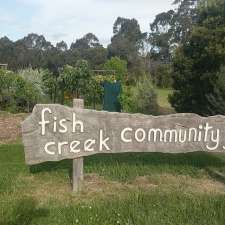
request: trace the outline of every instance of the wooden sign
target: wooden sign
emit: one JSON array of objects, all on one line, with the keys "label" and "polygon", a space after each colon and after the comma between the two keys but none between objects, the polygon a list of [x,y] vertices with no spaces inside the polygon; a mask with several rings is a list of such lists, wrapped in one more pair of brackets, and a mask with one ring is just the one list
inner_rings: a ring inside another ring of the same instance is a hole
[{"label": "wooden sign", "polygon": [[147,152],[182,153],[198,151],[219,152],[225,152],[225,116],[217,116],[205,118],[194,114],[178,114],[162,116],[150,116],[138,114],[115,113],[77,108],[70,108],[65,106],[54,104],[50,105],[36,105],[32,113],[22,124],[23,141],[25,149],[25,155],[26,163],[30,165],[41,163],[47,161],[57,161],[65,159],[73,159],[99,153]]}]

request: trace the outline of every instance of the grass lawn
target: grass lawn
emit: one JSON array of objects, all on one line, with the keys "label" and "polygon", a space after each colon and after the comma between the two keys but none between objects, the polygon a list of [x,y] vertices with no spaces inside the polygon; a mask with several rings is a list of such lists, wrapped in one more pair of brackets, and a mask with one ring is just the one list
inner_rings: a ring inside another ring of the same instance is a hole
[{"label": "grass lawn", "polygon": [[168,113],[174,113],[174,109],[171,106],[168,100],[168,96],[173,93],[173,90],[171,89],[161,89],[157,88],[156,91],[158,98],[158,103],[160,107],[161,107],[163,112]]},{"label": "grass lawn", "polygon": [[213,225],[223,225],[225,220],[225,187],[224,183],[208,173],[208,169],[213,169],[225,174],[225,155],[204,153],[181,154],[177,155],[156,153],[97,155],[85,158],[85,180],[83,186],[83,191],[78,194],[71,193],[70,177],[71,171],[71,159],[55,163],[45,163],[31,167],[25,166],[22,144],[0,145],[0,225],[60,225],[64,224],[97,225]]},{"label": "grass lawn", "polygon": [[[225,225],[225,180],[211,172],[216,171],[225,175],[225,154],[194,153],[182,154],[147,153],[94,155],[84,159],[84,170],[85,174],[82,193],[71,193],[71,179],[72,163],[70,159],[59,162],[50,162],[29,167],[25,165],[23,147],[21,143],[19,123],[25,115],[19,116],[12,116],[0,111],[0,124],[6,124],[0,127],[0,142],[9,144],[0,144],[0,225],[99,225]],[[174,111],[168,102],[168,95],[173,92],[169,90],[157,89],[158,99],[162,113],[173,113]]]}]

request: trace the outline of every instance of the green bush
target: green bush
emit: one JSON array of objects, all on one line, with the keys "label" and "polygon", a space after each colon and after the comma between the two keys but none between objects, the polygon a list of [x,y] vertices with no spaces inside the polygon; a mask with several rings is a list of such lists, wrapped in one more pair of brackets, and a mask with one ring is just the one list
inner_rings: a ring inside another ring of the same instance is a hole
[{"label": "green bush", "polygon": [[127,86],[126,85],[122,86],[122,92],[120,96],[120,101],[122,108],[123,112],[131,113],[135,113],[136,112],[135,103],[134,93],[135,91],[135,87],[131,86]]},{"label": "green bush", "polygon": [[63,69],[63,70],[59,77],[62,82],[63,79],[64,87],[64,91],[66,91],[74,97],[72,98],[79,98],[85,96],[88,90],[88,86],[91,79],[91,72],[89,68],[88,62],[85,60],[78,60],[75,67],[69,66],[71,65],[66,65]]},{"label": "green bush", "polygon": [[29,69],[20,70],[18,71],[18,75],[21,77],[25,80],[29,82],[44,95],[42,84],[42,79],[44,75],[45,71],[42,69],[36,70],[38,69],[27,68]]},{"label": "green bush", "polygon": [[1,110],[4,110],[12,112],[30,112],[35,104],[39,102],[42,96],[42,92],[41,91],[34,83],[29,80],[24,78],[18,74],[16,74],[10,71],[2,70],[0,72],[0,102]]},{"label": "green bush", "polygon": [[144,76],[144,77],[140,78],[136,85],[137,86],[124,86],[123,89],[122,93],[120,97],[121,104],[124,112],[138,113],[149,114],[157,115],[158,113],[157,95],[155,91],[151,80]]},{"label": "green bush", "polygon": [[126,78],[128,72],[127,67],[127,63],[126,61],[121,59],[118,57],[112,57],[111,59],[107,60],[107,61],[104,65],[104,69],[106,70],[110,70],[115,71],[116,80],[123,82],[127,79]]},{"label": "green bush", "polygon": [[57,92],[59,84],[59,81],[61,82],[60,78],[58,82],[56,75],[55,77],[53,74],[53,73],[46,69],[47,70],[43,70],[43,74],[41,83],[45,94],[48,96],[51,102],[55,103],[57,98]]}]

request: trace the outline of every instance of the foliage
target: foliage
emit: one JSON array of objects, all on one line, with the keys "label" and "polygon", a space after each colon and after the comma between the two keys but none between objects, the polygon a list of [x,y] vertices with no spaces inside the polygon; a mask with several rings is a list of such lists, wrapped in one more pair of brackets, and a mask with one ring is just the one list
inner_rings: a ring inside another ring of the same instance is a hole
[{"label": "foliage", "polygon": [[81,94],[84,95],[86,92],[88,88],[88,84],[90,79],[91,79],[91,72],[87,61],[85,60],[79,60],[76,64],[76,68],[78,79],[78,85],[76,89],[78,90],[78,98],[80,93]]},{"label": "foliage", "polygon": [[63,41],[59,42],[56,44],[56,49],[59,51],[64,51],[64,52],[68,50],[68,48],[67,44]]},{"label": "foliage", "polygon": [[113,31],[114,35],[111,40],[111,43],[109,47],[109,54],[113,56],[115,55],[127,60],[128,61],[129,54],[130,55],[136,55],[143,44],[143,40],[146,36],[146,34],[141,32],[140,27],[136,19],[129,19],[118,17],[113,26]]},{"label": "foliage", "polygon": [[135,93],[134,94],[135,102],[136,112],[146,114],[151,114],[156,115],[158,112],[157,95],[155,91],[151,80],[146,77],[142,77],[137,83],[137,88]]},{"label": "foliage", "polygon": [[31,67],[41,69],[39,68],[49,69],[51,72],[56,73],[60,67],[61,68],[67,64],[74,66],[78,60],[84,59],[87,60],[92,67],[98,67],[102,64],[104,64],[107,58],[107,49],[100,45],[97,37],[93,34],[86,34],[83,38],[79,39],[74,43],[73,42],[69,50],[67,44],[63,41],[57,42],[55,47],[50,42],[46,40],[44,36],[32,33],[21,39],[14,42],[9,39],[10,38],[4,37],[0,38],[0,62],[8,64],[9,69],[15,71]]},{"label": "foliage", "polygon": [[215,115],[219,115],[217,114],[224,115],[225,113],[225,66],[222,66],[220,70],[216,75],[217,79],[215,83],[213,83],[213,92],[210,93],[206,96],[209,103],[208,108],[210,112],[210,114]]},{"label": "foliage", "polygon": [[[173,50],[178,45],[185,42],[196,20],[196,7],[198,0],[177,0],[173,3],[176,4],[176,9],[158,14],[150,27],[150,34],[142,33],[137,20],[118,17],[113,26],[113,35],[111,42],[107,48],[101,45],[97,36],[92,33],[88,33],[71,44],[69,48],[64,41],[60,41],[54,46],[42,35],[31,33],[21,39],[14,42],[5,37],[0,39],[0,63],[9,63],[9,69],[16,71],[22,69],[30,67],[39,69],[42,68],[50,70],[54,76],[58,76],[60,69],[67,65],[75,67],[78,60],[87,60],[91,69],[103,69],[105,62],[113,56],[115,56],[127,61],[128,73],[128,80],[133,83],[146,72],[150,70],[145,61],[150,57],[154,60],[160,60],[166,62],[170,61]],[[147,49],[146,46],[152,49]],[[145,53],[142,52],[146,49]]]},{"label": "foliage", "polygon": [[103,92],[103,88],[101,84],[102,84],[101,79],[102,81],[102,76],[100,76],[100,78],[92,75],[91,78],[88,83],[87,88],[87,90],[84,95],[84,98],[87,104],[87,105],[91,106],[92,104],[94,110],[95,108],[96,110],[96,105],[102,103]]},{"label": "foliage", "polygon": [[191,32],[193,26],[196,22],[197,14],[197,4],[200,0],[175,0],[174,3],[177,7],[173,10],[170,10],[166,12],[161,13],[156,16],[154,21],[150,25],[151,33],[150,31],[149,41],[151,45],[151,49],[150,51],[152,58],[163,61],[164,63],[170,62],[172,53],[177,46],[186,42]]},{"label": "foliage", "polygon": [[138,82],[136,86],[132,87],[128,87],[124,86],[123,89],[120,99],[122,107],[125,112],[131,112],[136,113],[151,114],[155,115],[158,114],[157,94],[156,93],[152,84],[152,81],[146,77],[141,77]]},{"label": "foliage", "polygon": [[150,26],[151,32],[149,37],[149,41],[151,45],[151,50],[150,50],[152,58],[159,59],[162,61],[167,62],[170,60],[170,54],[171,48],[170,50],[171,43],[171,39],[172,33],[171,29],[173,21],[173,17],[175,12],[173,10],[169,10],[171,11],[161,13],[157,15],[154,21]]},{"label": "foliage", "polygon": [[107,60],[107,61],[104,65],[104,69],[107,70],[111,70],[115,71],[115,79],[119,81],[124,82],[126,79],[128,71],[127,70],[127,63],[126,61],[121,59],[118,57],[112,57],[111,59]]},{"label": "foliage", "polygon": [[100,45],[98,38],[93,34],[91,33],[86,34],[84,37],[83,37],[79,39],[76,40],[76,42],[71,44],[71,49],[86,49],[95,47],[99,47]]},{"label": "foliage", "polygon": [[111,43],[108,47],[109,57],[116,56],[120,57],[122,59],[127,61],[128,65],[129,75],[133,76],[134,77],[128,77],[129,79],[134,80],[135,76],[139,76],[143,74],[143,70],[142,61],[140,55],[140,51],[143,47],[147,34],[146,33],[142,33],[139,25],[137,20],[135,19],[129,19],[118,17],[114,24],[113,29],[114,36],[111,39]]},{"label": "foliage", "polygon": [[42,82],[43,77],[44,73],[45,72],[41,69],[39,70],[35,69],[35,70],[31,68],[27,68],[29,69],[20,70],[18,71],[18,75],[24,79],[25,80],[31,83],[32,83],[33,86],[35,86],[35,88],[39,90],[39,92],[43,94],[44,95],[43,91]]},{"label": "foliage", "polygon": [[52,102],[59,102],[62,104],[64,104],[65,95],[70,97],[68,98],[78,98],[81,96],[85,96],[87,91],[91,76],[90,71],[88,64],[88,62],[84,60],[78,60],[75,67],[69,65],[65,65],[64,68],[63,68],[59,70],[59,74],[57,73],[52,72],[48,70],[47,69],[43,71],[42,82],[43,88],[45,92],[50,98]]},{"label": "foliage", "polygon": [[89,65],[93,68],[95,68],[102,64],[104,64],[107,58],[107,50],[100,44],[98,39],[94,34],[90,33],[88,33],[81,38],[76,40],[76,42],[72,43],[70,48],[69,57],[67,64],[69,64],[74,67],[77,61],[82,59],[88,61]]},{"label": "foliage", "polygon": [[5,93],[10,94],[11,89],[11,85],[14,78],[14,73],[13,73],[10,71],[5,70],[1,69],[0,72],[0,94],[4,94]]},{"label": "foliage", "polygon": [[[203,115],[212,115],[212,103],[209,97],[210,95],[215,97],[218,94],[214,92],[221,87],[215,88],[215,85],[218,84],[218,73],[220,69],[225,63],[225,38],[224,40],[225,32],[225,2],[222,0],[215,0],[215,4],[206,5],[199,10],[199,19],[197,25],[194,29],[188,42],[187,42],[177,51],[173,61],[174,69],[173,78],[174,82],[173,87],[175,90],[174,94],[170,97],[170,101],[173,107],[179,112],[194,112]],[[213,111],[217,111],[214,106]]]},{"label": "foliage", "polygon": [[60,76],[60,79],[64,81],[65,87],[65,91],[66,91],[72,94],[74,98],[78,98],[82,95],[83,96],[86,94],[91,77],[91,73],[88,64],[88,62],[84,60],[81,60],[76,63],[76,67],[74,67],[67,65],[64,67],[63,71]]},{"label": "foliage", "polygon": [[[193,112],[204,115],[209,115],[217,113],[224,114],[222,102],[224,98],[222,93],[223,75],[222,69],[225,64],[225,56],[224,43],[225,29],[224,0],[173,0],[174,9],[158,14],[150,25],[150,33],[143,33],[136,19],[118,17],[113,26],[113,35],[107,48],[100,44],[98,37],[90,32],[73,42],[69,48],[64,41],[57,42],[55,46],[42,35],[32,33],[17,41],[12,41],[6,37],[0,38],[0,63],[8,63],[9,69],[16,72],[8,72],[9,76],[1,72],[0,80],[1,107],[6,109],[6,105],[18,105],[13,103],[15,99],[13,82],[15,76],[21,76],[29,85],[24,89],[29,89],[30,84],[34,92],[39,92],[38,98],[42,97],[41,101],[48,99],[53,103],[58,102],[64,105],[64,98],[70,99],[74,97],[84,97],[88,105],[101,103],[103,90],[100,83],[104,80],[112,81],[117,79],[124,85],[122,99],[125,111],[136,111],[134,102],[138,79],[145,74],[152,76],[153,84],[160,88],[174,87],[175,91],[170,98],[171,105],[179,112]],[[95,77],[90,70],[115,70],[115,74],[109,74],[104,77],[99,74]],[[24,92],[23,100],[20,101],[25,103],[29,94]],[[170,69],[172,63],[174,71]],[[37,102],[33,98],[31,102]]]},{"label": "foliage", "polygon": [[114,75],[106,74],[108,75],[103,75],[97,74],[99,75],[95,75],[94,78],[99,85],[101,85],[104,81],[113,82],[116,80],[116,76]]},{"label": "foliage", "polygon": [[12,95],[18,111],[24,111],[25,107],[27,107],[27,112],[29,112],[38,101],[39,100],[40,94],[39,90],[30,82],[25,80],[21,77],[17,75],[13,83],[13,91]]},{"label": "foliage", "polygon": [[99,75],[101,74],[94,75],[92,74],[90,81],[89,79],[88,89],[84,97],[86,101],[89,106],[93,105],[93,108],[96,109],[96,104],[97,104],[101,105],[103,101],[104,88],[103,87],[104,82],[108,82],[111,83],[115,82],[116,79],[117,81],[116,75],[108,73],[109,74],[103,75]]},{"label": "foliage", "polygon": [[27,80],[20,75],[13,73],[13,72],[1,70],[0,73],[0,101],[1,109],[4,110],[8,110],[14,112],[21,112],[25,111],[30,112],[30,111],[34,105],[42,99],[42,93],[40,89],[35,85],[31,81]]},{"label": "foliage", "polygon": [[120,103],[122,107],[123,112],[131,113],[135,113],[136,112],[136,108],[134,95],[135,91],[136,91],[134,86],[132,86],[122,85],[122,92],[120,96]]},{"label": "foliage", "polygon": [[51,102],[54,102],[55,104],[57,97],[58,81],[56,76],[52,75],[54,74],[50,72],[50,71],[46,69],[47,70],[43,70],[42,82],[42,86],[45,93],[46,94],[51,97],[50,98]]}]

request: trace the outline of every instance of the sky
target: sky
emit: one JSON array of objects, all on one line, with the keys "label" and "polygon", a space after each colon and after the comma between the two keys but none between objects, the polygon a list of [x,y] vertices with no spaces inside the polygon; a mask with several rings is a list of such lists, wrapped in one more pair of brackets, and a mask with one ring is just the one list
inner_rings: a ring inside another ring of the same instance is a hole
[{"label": "sky", "polygon": [[168,10],[174,8],[172,4],[172,0],[0,0],[0,37],[6,36],[14,41],[24,37],[25,36],[30,33],[35,33],[44,35],[48,41],[50,41],[54,44],[62,40],[64,40],[68,45],[90,32],[94,33],[99,39],[101,44],[105,46],[110,43],[110,40],[113,34],[113,24],[118,16],[128,18],[133,18],[137,19],[143,32],[148,32],[150,22],[152,22],[157,14]]}]

